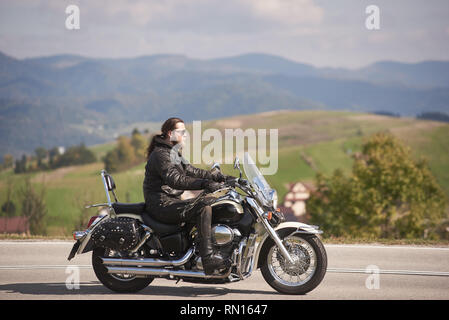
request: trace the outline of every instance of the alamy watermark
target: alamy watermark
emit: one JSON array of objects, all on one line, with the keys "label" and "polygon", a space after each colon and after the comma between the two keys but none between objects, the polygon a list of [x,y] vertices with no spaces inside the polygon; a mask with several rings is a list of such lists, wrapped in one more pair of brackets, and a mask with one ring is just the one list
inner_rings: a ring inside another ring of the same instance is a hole
[{"label": "alamy watermark", "polygon": [[80,289],[80,271],[78,266],[67,266],[65,270],[65,273],[69,275],[67,276],[65,284],[67,289],[70,290],[76,290]]},{"label": "alamy watermark", "polygon": [[378,266],[374,265],[370,265],[366,267],[365,272],[366,273],[370,274],[365,281],[365,287],[370,290],[376,290],[380,289],[380,269]]},{"label": "alamy watermark", "polygon": [[366,7],[365,12],[368,15],[365,21],[365,27],[369,30],[380,30],[380,8],[376,5],[370,5]]},{"label": "alamy watermark", "polygon": [[80,28],[80,10],[78,6],[76,5],[70,5],[66,7],[65,12],[68,16],[66,18],[65,23],[65,27],[69,30],[79,30]]},{"label": "alamy watermark", "polygon": [[258,164],[260,170],[263,175],[273,175],[277,172],[278,166],[278,129],[256,129],[249,128],[244,130],[240,128],[234,129],[224,129],[224,135],[218,128],[209,128],[203,131],[201,125],[201,121],[193,121],[192,130],[192,135],[186,130],[183,134],[183,142],[175,146],[172,151],[172,161],[176,161],[176,154],[182,147],[182,155],[184,159],[181,159],[193,164],[211,164],[215,162],[222,164],[233,164],[236,155],[243,160],[245,152],[248,152],[253,160]]},{"label": "alamy watermark", "polygon": [[[67,16],[65,21],[65,25],[68,30],[80,30],[80,10],[78,6],[73,4],[66,7],[65,12],[68,16]],[[365,25],[368,30],[380,30],[380,8],[376,5],[370,5],[365,8],[365,13],[368,15],[365,21]]]}]

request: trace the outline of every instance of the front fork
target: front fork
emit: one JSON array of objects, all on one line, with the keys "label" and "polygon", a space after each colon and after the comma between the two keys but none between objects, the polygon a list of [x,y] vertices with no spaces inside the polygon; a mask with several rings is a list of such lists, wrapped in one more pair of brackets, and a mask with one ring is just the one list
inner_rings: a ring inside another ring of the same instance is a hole
[{"label": "front fork", "polygon": [[275,243],[279,249],[282,255],[289,263],[294,264],[294,261],[290,255],[283,242],[280,238],[277,233],[271,226],[268,221],[264,218],[261,218],[262,222],[264,226],[268,233]]},{"label": "front fork", "polygon": [[288,251],[285,247],[282,241],[275,230],[273,228],[270,224],[267,219],[264,215],[264,213],[262,209],[257,203],[254,199],[247,197],[247,201],[255,211],[257,214],[259,221],[261,221],[265,229],[273,240],[279,249],[282,255],[289,263],[293,264],[294,262]]}]

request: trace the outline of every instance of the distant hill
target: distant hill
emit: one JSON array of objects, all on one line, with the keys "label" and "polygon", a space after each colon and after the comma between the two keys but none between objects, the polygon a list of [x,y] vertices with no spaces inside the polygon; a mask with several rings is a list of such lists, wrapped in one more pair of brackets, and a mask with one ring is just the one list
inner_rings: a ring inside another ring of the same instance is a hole
[{"label": "distant hill", "polygon": [[232,57],[206,60],[192,59],[182,55],[157,55],[117,59],[97,59],[73,55],[60,55],[19,60],[0,53],[0,158],[7,152],[19,157],[23,153],[31,153],[38,145],[48,148],[58,145],[71,145],[83,142],[88,145],[108,141],[123,128],[138,122],[160,122],[173,115],[179,116],[187,121],[213,119],[280,109],[303,110],[349,110],[361,112],[380,110],[402,115],[411,116],[430,110],[437,112],[449,112],[449,62],[430,61],[414,64],[407,64],[395,62],[379,62],[358,70],[319,68],[272,55],[254,53]]}]

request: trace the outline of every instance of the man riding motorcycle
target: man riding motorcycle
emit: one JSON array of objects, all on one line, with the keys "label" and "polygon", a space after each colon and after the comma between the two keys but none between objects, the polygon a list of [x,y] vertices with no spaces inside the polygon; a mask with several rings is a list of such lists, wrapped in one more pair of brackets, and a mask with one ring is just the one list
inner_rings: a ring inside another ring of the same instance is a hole
[{"label": "man riding motorcycle", "polygon": [[214,253],[213,249],[211,228],[212,218],[211,200],[206,197],[187,210],[186,206],[192,203],[193,199],[181,200],[180,196],[186,190],[196,190],[205,189],[211,193],[223,187],[219,182],[224,182],[227,178],[218,171],[213,173],[193,166],[182,157],[180,151],[183,145],[186,131],[184,121],[178,118],[168,118],[161,127],[161,134],[154,136],[147,150],[147,163],[145,169],[145,178],[143,184],[143,190],[147,210],[146,214],[150,214],[154,219],[171,224],[179,224],[196,218],[198,232],[200,239],[199,251],[206,274],[212,274],[214,270],[228,267],[231,262],[224,259],[220,254]]}]

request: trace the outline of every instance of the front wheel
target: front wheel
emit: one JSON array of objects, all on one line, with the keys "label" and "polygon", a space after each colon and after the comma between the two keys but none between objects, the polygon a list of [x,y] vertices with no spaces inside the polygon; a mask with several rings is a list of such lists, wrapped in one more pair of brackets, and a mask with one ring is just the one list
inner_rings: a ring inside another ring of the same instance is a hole
[{"label": "front wheel", "polygon": [[94,271],[97,277],[101,283],[111,290],[116,292],[123,293],[131,293],[139,291],[145,288],[153,281],[154,277],[139,278],[134,275],[124,274],[108,274],[106,267],[102,263],[100,258],[105,257],[113,257],[117,256],[117,252],[108,249],[100,248],[94,248],[92,256],[92,263]]},{"label": "front wheel", "polygon": [[327,257],[325,249],[322,243],[318,237],[314,235],[298,233],[289,236],[285,236],[290,233],[287,229],[277,231],[294,262],[293,264],[289,263],[283,256],[273,240],[269,239],[265,242],[261,252],[261,272],[266,282],[277,291],[284,294],[301,295],[311,291],[319,285],[324,277],[327,267]]}]

